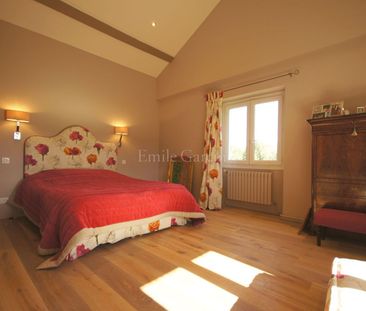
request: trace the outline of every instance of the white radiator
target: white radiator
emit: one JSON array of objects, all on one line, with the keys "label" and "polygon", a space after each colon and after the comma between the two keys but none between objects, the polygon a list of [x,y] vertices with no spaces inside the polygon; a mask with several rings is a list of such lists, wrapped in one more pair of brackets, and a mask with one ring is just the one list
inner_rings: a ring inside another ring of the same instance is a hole
[{"label": "white radiator", "polygon": [[243,170],[227,170],[227,199],[253,203],[257,204],[268,205],[272,205],[272,172],[255,171]]}]

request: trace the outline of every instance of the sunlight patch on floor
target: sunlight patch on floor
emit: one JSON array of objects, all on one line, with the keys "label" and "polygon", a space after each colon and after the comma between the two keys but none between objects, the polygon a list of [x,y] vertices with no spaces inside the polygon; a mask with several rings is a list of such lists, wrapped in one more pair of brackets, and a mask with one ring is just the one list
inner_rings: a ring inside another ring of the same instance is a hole
[{"label": "sunlight patch on floor", "polygon": [[231,309],[238,299],[238,297],[210,282],[182,268],[177,268],[145,285],[140,288],[143,292],[163,307],[168,310],[176,311],[180,310],[185,311],[202,310],[231,310]]},{"label": "sunlight patch on floor", "polygon": [[234,259],[218,253],[213,251],[208,251],[202,255],[192,260],[192,262],[223,277],[228,279],[242,286],[249,287],[257,275],[262,274],[273,275],[269,273]]}]

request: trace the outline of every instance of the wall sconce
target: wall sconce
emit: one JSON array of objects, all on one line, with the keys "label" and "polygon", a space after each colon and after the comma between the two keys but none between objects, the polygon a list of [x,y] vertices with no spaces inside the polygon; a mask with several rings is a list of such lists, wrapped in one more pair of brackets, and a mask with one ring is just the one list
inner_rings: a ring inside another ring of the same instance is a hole
[{"label": "wall sconce", "polygon": [[128,128],[126,127],[114,127],[114,132],[116,135],[120,135],[119,144],[118,146],[121,147],[122,145],[122,138],[123,136],[127,136],[128,134]]},{"label": "wall sconce", "polygon": [[29,113],[21,111],[9,110],[5,110],[5,120],[9,121],[13,121],[16,122],[16,130],[14,133],[14,137],[13,135],[14,140],[21,140],[20,123],[29,123],[30,119],[30,117]]}]

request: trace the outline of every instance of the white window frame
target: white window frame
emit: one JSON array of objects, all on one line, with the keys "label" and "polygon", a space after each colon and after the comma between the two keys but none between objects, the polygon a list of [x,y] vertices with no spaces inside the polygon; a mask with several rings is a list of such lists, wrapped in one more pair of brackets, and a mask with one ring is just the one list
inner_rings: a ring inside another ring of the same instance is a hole
[{"label": "white window frame", "polygon": [[[224,168],[253,168],[276,169],[282,169],[282,113],[283,109],[284,89],[268,92],[262,92],[256,95],[244,95],[227,98],[223,100],[223,151],[224,159],[223,164]],[[278,100],[278,131],[277,154],[277,161],[254,160],[254,135],[255,105],[264,102],[275,101],[273,100]],[[247,106],[247,148],[246,150],[247,160],[228,160],[229,128],[229,123],[228,121],[230,108]]]}]

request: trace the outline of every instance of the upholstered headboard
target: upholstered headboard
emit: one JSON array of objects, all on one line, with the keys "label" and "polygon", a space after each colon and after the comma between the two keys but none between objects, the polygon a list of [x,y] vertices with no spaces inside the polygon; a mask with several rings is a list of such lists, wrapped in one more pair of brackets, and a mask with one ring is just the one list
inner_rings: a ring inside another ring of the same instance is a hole
[{"label": "upholstered headboard", "polygon": [[115,170],[117,163],[116,145],[112,143],[99,142],[89,130],[80,126],[71,126],[61,131],[57,136],[50,137],[32,136],[26,139],[25,143],[24,162],[24,175],[27,176],[44,170],[68,168],[94,168]]}]

